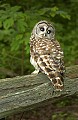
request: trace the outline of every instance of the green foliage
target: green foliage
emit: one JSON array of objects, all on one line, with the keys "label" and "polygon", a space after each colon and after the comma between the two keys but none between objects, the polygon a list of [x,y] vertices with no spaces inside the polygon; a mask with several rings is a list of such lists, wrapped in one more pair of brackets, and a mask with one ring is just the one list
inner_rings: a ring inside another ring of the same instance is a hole
[{"label": "green foliage", "polygon": [[[34,68],[30,65],[29,58],[29,41],[32,29],[34,27],[35,23],[39,21],[40,20],[46,20],[51,21],[54,23],[56,30],[56,37],[60,42],[64,51],[65,55],[65,61],[66,65],[70,65],[72,63],[74,64],[78,57],[78,53],[77,48],[78,47],[77,42],[78,37],[77,34],[78,30],[76,29],[75,31],[75,25],[78,21],[74,22],[74,20],[73,16],[76,16],[72,14],[72,10],[77,11],[75,9],[70,7],[70,11],[69,8],[69,3],[66,8],[65,5],[67,3],[63,3],[62,1],[61,5],[65,7],[62,7],[60,6],[58,1],[56,2],[58,3],[45,0],[45,4],[44,1],[38,1],[38,3],[34,0],[31,1],[33,2],[29,2],[28,0],[19,1],[17,4],[16,1],[5,0],[5,3],[4,1],[0,2],[0,59],[0,67],[8,68],[16,73],[21,75],[30,73],[33,69]],[[74,4],[71,3],[71,6],[75,6],[76,4],[72,3]]]},{"label": "green foliage", "polygon": [[[0,40],[0,50],[1,48],[0,53],[1,51],[0,56],[2,58],[0,62],[0,66],[3,67],[8,67],[8,69],[15,70],[19,69],[17,70],[19,70],[20,66],[24,66],[21,64],[25,64],[20,62],[21,60],[22,62],[23,57],[22,59],[21,55],[22,57],[21,52],[22,51],[24,46],[24,42],[25,42],[27,47],[28,45],[28,41],[26,44],[25,40],[26,42],[27,31],[26,27],[27,29],[26,17],[25,13],[19,11],[21,7],[17,6],[13,6],[12,8],[9,4],[2,4],[0,7],[1,10],[0,11],[0,37],[1,35]],[[27,55],[29,52],[30,51],[27,51]],[[16,67],[15,69],[15,65],[16,63]],[[20,68],[20,72],[21,74],[21,70]]]},{"label": "green foliage", "polygon": [[69,113],[61,112],[58,113],[53,115],[52,116],[52,120],[58,120],[56,119],[65,120],[63,119],[68,120],[76,120],[75,116]]},{"label": "green foliage", "polygon": [[[59,120],[57,119],[62,120],[77,120],[77,117],[74,113],[76,112],[72,112],[76,109],[72,109],[74,110],[73,111],[71,110],[69,109],[73,108],[70,106],[74,106],[74,107],[75,108],[75,105],[77,105],[78,103],[78,98],[75,94],[74,96],[66,97],[63,97],[65,98],[58,100],[60,101],[56,101],[53,105],[54,105],[56,110],[54,111],[56,112],[52,112],[52,120]],[[71,98],[73,97],[74,99]]]}]

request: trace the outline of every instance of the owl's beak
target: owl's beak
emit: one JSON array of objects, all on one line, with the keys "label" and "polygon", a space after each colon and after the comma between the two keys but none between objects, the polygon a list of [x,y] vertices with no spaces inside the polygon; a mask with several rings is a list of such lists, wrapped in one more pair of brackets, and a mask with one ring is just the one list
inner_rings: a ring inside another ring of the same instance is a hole
[{"label": "owl's beak", "polygon": [[44,34],[45,38],[47,35],[45,32]]}]

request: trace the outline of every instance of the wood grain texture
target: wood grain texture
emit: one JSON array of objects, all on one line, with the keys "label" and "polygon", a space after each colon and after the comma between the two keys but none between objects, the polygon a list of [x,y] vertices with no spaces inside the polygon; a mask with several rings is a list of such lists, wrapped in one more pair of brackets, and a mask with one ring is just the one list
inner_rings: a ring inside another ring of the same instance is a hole
[{"label": "wood grain texture", "polygon": [[18,113],[18,112],[31,109],[42,104],[44,104],[45,101],[52,100],[56,100],[56,98],[58,98],[62,96],[69,96],[78,93],[78,65],[74,66],[66,68],[66,75],[64,84],[64,90],[61,92],[54,92],[53,87],[50,81],[47,77],[47,76],[41,73],[37,75],[33,75],[19,76],[13,78],[1,79],[0,82],[0,118],[1,118],[8,115]]}]

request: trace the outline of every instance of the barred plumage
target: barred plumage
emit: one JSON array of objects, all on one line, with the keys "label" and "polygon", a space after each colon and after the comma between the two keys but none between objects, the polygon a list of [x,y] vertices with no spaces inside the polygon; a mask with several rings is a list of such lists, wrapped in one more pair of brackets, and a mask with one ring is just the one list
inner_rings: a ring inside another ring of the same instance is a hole
[{"label": "barred plumage", "polygon": [[30,42],[30,53],[31,57],[30,60],[31,64],[35,67],[35,72],[33,73],[38,73],[40,71],[43,73],[45,73],[51,81],[56,89],[56,90],[60,90],[60,91],[62,90],[64,85],[63,80],[65,70],[63,58],[64,57],[63,55],[63,51],[62,51],[59,43],[56,39],[55,41],[55,30],[52,24],[47,22],[48,21],[41,21],[37,23],[34,28],[31,35]]}]

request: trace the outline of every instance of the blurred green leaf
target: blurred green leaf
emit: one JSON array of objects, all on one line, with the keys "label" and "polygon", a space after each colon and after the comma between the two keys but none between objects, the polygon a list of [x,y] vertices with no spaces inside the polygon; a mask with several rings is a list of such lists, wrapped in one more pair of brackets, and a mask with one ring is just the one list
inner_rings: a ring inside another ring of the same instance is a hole
[{"label": "blurred green leaf", "polygon": [[63,17],[64,18],[68,18],[66,19],[70,20],[70,14],[69,16],[66,12],[62,11],[57,11],[57,14],[61,14],[59,15]]},{"label": "blurred green leaf", "polygon": [[20,10],[21,6],[12,6],[14,7],[10,7],[10,11],[16,12]]},{"label": "blurred green leaf", "polygon": [[0,21],[0,29],[2,26],[2,21]]},{"label": "blurred green leaf", "polygon": [[3,23],[3,25],[4,29],[8,29],[14,25],[14,20],[11,18],[6,19]]},{"label": "blurred green leaf", "polygon": [[50,10],[55,12],[59,10],[59,8],[55,6],[56,7],[50,8],[52,9]]},{"label": "blurred green leaf", "polygon": [[19,19],[17,22],[17,28],[20,33],[23,32],[21,33],[25,32],[27,25],[25,21],[23,20],[25,19]]},{"label": "blurred green leaf", "polygon": [[11,51],[16,51],[20,48],[20,44],[24,43],[23,42],[23,34],[20,34],[16,35],[15,39],[12,41],[11,46]]}]

